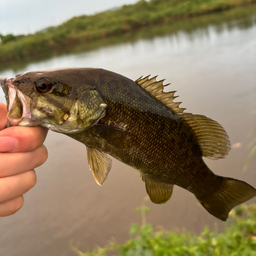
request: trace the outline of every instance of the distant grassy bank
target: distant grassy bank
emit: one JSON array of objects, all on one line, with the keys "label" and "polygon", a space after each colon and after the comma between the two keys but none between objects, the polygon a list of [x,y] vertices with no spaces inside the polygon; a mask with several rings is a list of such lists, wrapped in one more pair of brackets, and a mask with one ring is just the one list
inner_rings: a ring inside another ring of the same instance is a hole
[{"label": "distant grassy bank", "polygon": [[255,4],[256,0],[195,0],[191,1],[185,0],[154,0],[146,1],[142,0],[133,5],[127,5],[115,10],[111,10],[88,16],[86,15],[73,18],[59,26],[47,28],[43,31],[28,35],[21,35],[15,36],[11,34],[7,35],[0,35],[1,40],[0,47],[0,70],[4,67],[10,66],[15,63],[24,62],[57,55],[67,52],[71,52],[75,48],[79,48],[79,46],[86,46],[86,49],[94,48],[102,42],[107,41],[120,36],[127,35],[144,27],[149,27],[158,24],[171,24],[176,21],[206,14],[219,12],[233,8],[246,5]]},{"label": "distant grassy bank", "polygon": [[142,212],[142,225],[136,224],[132,224],[130,231],[131,239],[123,244],[117,244],[113,238],[105,247],[95,249],[91,252],[82,252],[74,246],[71,248],[80,256],[105,256],[109,255],[130,256],[210,256],[256,256],[256,205],[254,204],[248,206],[244,205],[232,210],[230,217],[223,232],[214,231],[210,231],[208,227],[205,227],[203,232],[198,236],[193,235],[186,231],[169,232],[162,227],[157,231],[155,231],[151,224],[146,224],[145,212],[147,212],[148,208],[144,206],[137,209]]}]

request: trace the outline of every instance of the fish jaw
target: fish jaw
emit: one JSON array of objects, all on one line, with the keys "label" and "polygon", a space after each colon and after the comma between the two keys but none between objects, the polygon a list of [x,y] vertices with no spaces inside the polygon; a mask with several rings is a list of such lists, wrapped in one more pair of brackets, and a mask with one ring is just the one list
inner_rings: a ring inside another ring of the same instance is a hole
[{"label": "fish jaw", "polygon": [[2,88],[5,95],[7,105],[7,107],[9,103],[8,92],[8,87],[6,85],[6,78],[4,77],[0,77],[0,84]]},{"label": "fish jaw", "polygon": [[8,79],[0,76],[0,80],[1,86],[5,94],[5,96],[7,104],[8,113],[7,118],[8,119],[7,126],[31,126],[36,124],[31,124],[31,109],[30,107],[31,99],[20,91],[18,89],[13,83],[13,79]]}]

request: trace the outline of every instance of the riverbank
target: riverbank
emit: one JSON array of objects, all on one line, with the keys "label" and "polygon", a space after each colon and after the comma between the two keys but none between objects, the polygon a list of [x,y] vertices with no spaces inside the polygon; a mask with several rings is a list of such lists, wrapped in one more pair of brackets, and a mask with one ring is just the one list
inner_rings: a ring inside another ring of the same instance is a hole
[{"label": "riverbank", "polygon": [[109,244],[102,248],[98,248],[90,252],[83,253],[74,246],[71,248],[80,256],[102,256],[113,255],[162,255],[191,256],[220,255],[224,256],[235,255],[256,255],[256,205],[254,204],[248,206],[244,205],[238,207],[231,212],[229,219],[223,232],[218,232],[216,226],[214,231],[210,231],[207,225],[199,236],[192,235],[190,232],[184,231],[171,232],[166,230],[162,227],[158,228],[158,232],[153,228],[151,224],[146,224],[146,219],[145,215],[148,210],[144,205],[137,209],[141,212],[142,220],[142,224],[132,224],[130,231],[131,239],[123,244],[117,244],[113,238]]},{"label": "riverbank", "polygon": [[89,50],[104,44],[109,44],[117,39],[126,40],[135,32],[137,32],[144,28],[153,27],[160,24],[172,24],[179,20],[187,20],[197,16],[202,16],[207,14],[221,12],[246,5],[252,5],[256,3],[256,0],[208,0],[192,1],[182,0],[178,1],[172,0],[160,0],[156,1],[153,0],[149,1],[140,1],[133,5],[126,5],[120,8],[99,13],[94,15],[75,17],[71,19],[59,26],[47,28],[43,31],[28,35],[17,35],[19,36],[9,35],[1,36],[0,53],[0,69],[10,67],[14,64],[38,60],[52,56],[56,56],[65,53],[80,50]]}]

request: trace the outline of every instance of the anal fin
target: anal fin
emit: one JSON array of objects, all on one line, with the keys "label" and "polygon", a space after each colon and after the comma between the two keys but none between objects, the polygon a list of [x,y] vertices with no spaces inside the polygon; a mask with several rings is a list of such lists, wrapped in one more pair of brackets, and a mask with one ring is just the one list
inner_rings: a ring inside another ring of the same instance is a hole
[{"label": "anal fin", "polygon": [[156,181],[152,179],[147,176],[142,176],[142,180],[145,182],[146,190],[152,202],[157,204],[161,204],[167,202],[170,198],[172,194],[173,188],[173,184],[168,184]]},{"label": "anal fin", "polygon": [[105,180],[106,179],[111,168],[112,163],[111,159],[108,155],[101,151],[97,149],[93,148],[87,147],[87,155],[89,167],[93,175],[96,182],[97,183],[100,185],[102,185]]}]

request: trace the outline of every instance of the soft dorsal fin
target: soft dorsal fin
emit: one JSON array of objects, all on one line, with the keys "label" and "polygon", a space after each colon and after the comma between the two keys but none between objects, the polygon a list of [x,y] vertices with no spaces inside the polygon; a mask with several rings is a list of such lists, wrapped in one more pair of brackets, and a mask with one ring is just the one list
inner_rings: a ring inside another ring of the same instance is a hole
[{"label": "soft dorsal fin", "polygon": [[145,182],[146,190],[152,202],[157,204],[161,204],[167,202],[170,198],[172,194],[173,186],[172,184],[168,184],[156,181],[152,179],[147,176],[142,175],[142,180]]},{"label": "soft dorsal fin", "polygon": [[87,147],[87,155],[89,167],[93,175],[96,182],[97,183],[100,185],[102,185],[105,180],[106,179],[111,168],[112,163],[111,159],[108,155],[97,149],[93,148]]},{"label": "soft dorsal fin", "polygon": [[196,137],[202,151],[202,155],[211,159],[215,159],[224,158],[228,153],[230,149],[230,142],[227,133],[221,125],[215,121],[209,118],[202,115],[195,115],[187,113],[184,113],[182,117],[184,118],[190,127],[193,131]]},{"label": "soft dorsal fin", "polygon": [[156,81],[156,76],[150,79],[148,75],[147,77],[137,79],[135,82],[141,87],[148,93],[152,96],[160,101],[168,108],[175,112],[183,118],[191,128],[195,135],[202,152],[202,155],[211,159],[215,159],[224,158],[228,153],[230,149],[230,144],[228,136],[225,130],[220,124],[213,120],[204,116],[200,115],[195,115],[188,113],[183,113],[186,108],[179,108],[180,102],[172,102],[176,97],[174,95],[176,91],[167,92],[163,92],[163,88],[169,84],[163,85],[164,80]]},{"label": "soft dorsal fin", "polygon": [[177,113],[178,114],[182,115],[182,114],[185,109],[186,108],[181,108],[178,106],[182,103],[180,102],[174,102],[173,100],[178,97],[174,95],[176,91],[166,92],[163,91],[163,88],[169,84],[163,85],[164,80],[156,81],[157,76],[150,78],[149,79],[149,76],[143,78],[141,77],[135,81],[135,82],[147,92],[161,102],[170,109]]}]

